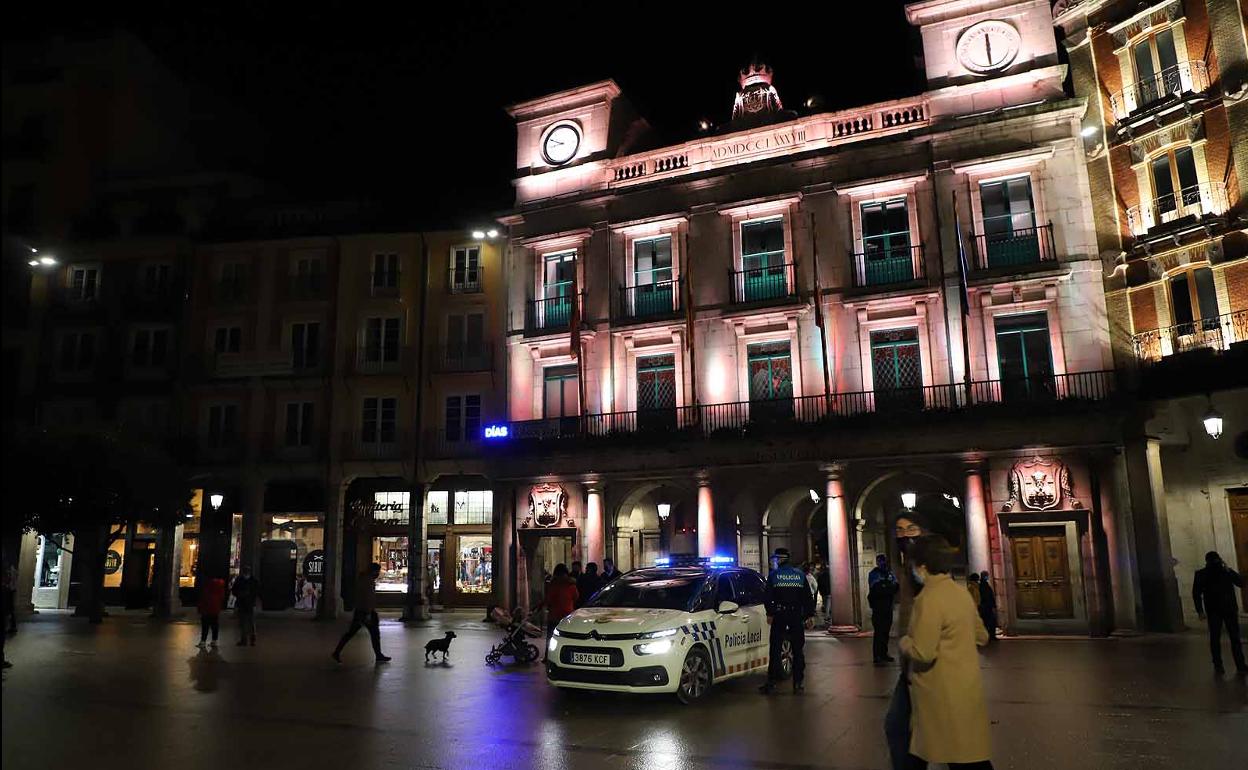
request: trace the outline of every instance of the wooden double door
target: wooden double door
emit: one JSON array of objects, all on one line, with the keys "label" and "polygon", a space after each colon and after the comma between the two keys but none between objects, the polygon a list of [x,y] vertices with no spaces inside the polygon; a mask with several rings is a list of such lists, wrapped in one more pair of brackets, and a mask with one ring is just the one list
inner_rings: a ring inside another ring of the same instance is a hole
[{"label": "wooden double door", "polygon": [[1014,590],[1017,619],[1024,620],[1074,619],[1072,584],[1065,527],[1027,528],[1013,530],[1010,537],[1014,571]]}]

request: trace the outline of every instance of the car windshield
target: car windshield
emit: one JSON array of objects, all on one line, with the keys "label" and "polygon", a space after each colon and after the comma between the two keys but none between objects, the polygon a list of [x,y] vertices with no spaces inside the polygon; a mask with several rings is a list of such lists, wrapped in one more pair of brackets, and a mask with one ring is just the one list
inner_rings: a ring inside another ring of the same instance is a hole
[{"label": "car windshield", "polygon": [[586,606],[597,607],[620,607],[679,610],[690,611],[698,601],[705,579],[705,573],[666,571],[645,571],[617,579],[599,592]]}]

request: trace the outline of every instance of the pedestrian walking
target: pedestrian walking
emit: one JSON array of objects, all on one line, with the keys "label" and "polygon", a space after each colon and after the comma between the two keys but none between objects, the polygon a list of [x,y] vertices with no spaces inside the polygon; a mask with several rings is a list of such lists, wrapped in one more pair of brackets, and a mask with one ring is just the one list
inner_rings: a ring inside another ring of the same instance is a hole
[{"label": "pedestrian walking", "polygon": [[225,605],[225,581],[221,578],[210,578],[202,586],[198,603],[198,608],[201,618],[201,638],[198,646],[202,648],[206,645],[211,632],[211,645],[216,646],[218,642],[219,630],[219,617]]},{"label": "pedestrian walking", "polygon": [[873,631],[873,663],[877,666],[882,666],[896,660],[887,652],[897,594],[900,590],[897,578],[891,569],[886,554],[877,554],[875,566],[868,575],[868,603],[871,610],[871,619]]},{"label": "pedestrian walking", "polygon": [[793,693],[804,691],[804,652],[805,630],[813,625],[815,602],[804,573],[796,566],[789,563],[790,554],[788,548],[777,548],[772,555],[772,569],[767,579],[765,606],[769,627],[769,663],[767,680],[759,691],[769,696],[783,677],[783,643],[789,642],[792,658]]},{"label": "pedestrian walking", "polygon": [[906,769],[923,770],[931,762],[947,764],[950,769],[991,770],[989,723],[976,647],[986,644],[989,636],[967,591],[956,585],[950,576],[954,551],[937,535],[916,538],[909,556],[915,580],[924,587],[916,598],[907,632],[898,645],[908,664],[908,681],[912,706],[911,729]]},{"label": "pedestrian walking", "polygon": [[1210,649],[1215,672],[1221,675],[1224,671],[1221,647],[1221,632],[1224,627],[1230,644],[1232,656],[1239,674],[1248,674],[1241,642],[1238,615],[1238,603],[1235,595],[1236,589],[1244,587],[1243,578],[1234,570],[1227,566],[1216,551],[1206,553],[1206,567],[1195,572],[1193,586],[1193,600],[1200,619],[1207,621]]},{"label": "pedestrian walking", "polygon": [[260,591],[259,581],[252,575],[252,568],[248,565],[243,565],[231,588],[231,593],[235,599],[235,609],[239,624],[240,638],[236,645],[241,646],[249,644],[254,647],[256,643],[256,631],[255,614],[256,604]]},{"label": "pedestrian walking", "polygon": [[576,580],[572,578],[567,565],[560,563],[555,566],[552,577],[546,584],[545,595],[543,603],[547,613],[547,649],[549,649],[549,642],[558,623],[575,609],[579,596]]},{"label": "pedestrian walking", "polygon": [[592,561],[585,565],[585,571],[577,581],[578,597],[576,606],[578,608],[584,605],[602,586],[601,577],[598,572],[598,565]]},{"label": "pedestrian walking", "polygon": [[815,574],[821,601],[821,607],[823,615],[825,619],[830,619],[831,609],[831,585],[830,572],[826,564],[820,563],[817,567]]},{"label": "pedestrian walking", "polygon": [[984,624],[989,636],[989,643],[994,643],[996,639],[998,620],[996,597],[988,571],[984,571],[980,573],[979,590],[979,612],[981,619]]},{"label": "pedestrian walking", "polygon": [[366,628],[370,636],[376,664],[388,663],[392,658],[383,654],[380,646],[379,617],[376,611],[376,594],[375,583],[381,572],[380,563],[372,562],[366,571],[358,575],[355,592],[355,604],[351,622],[347,630],[339,641],[332,655],[335,661],[341,663],[341,652],[345,646],[361,627]]}]

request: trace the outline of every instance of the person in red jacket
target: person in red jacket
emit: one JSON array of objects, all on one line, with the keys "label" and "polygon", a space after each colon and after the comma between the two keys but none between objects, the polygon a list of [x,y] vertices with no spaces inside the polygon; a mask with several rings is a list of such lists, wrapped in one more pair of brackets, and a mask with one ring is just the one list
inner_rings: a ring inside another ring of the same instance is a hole
[{"label": "person in red jacket", "polygon": [[207,580],[201,591],[198,606],[201,617],[201,639],[198,646],[202,648],[206,646],[210,630],[213,647],[217,645],[219,630],[219,618],[225,603],[225,581],[221,578],[212,578]]},{"label": "person in red jacket", "polygon": [[575,609],[579,598],[577,583],[570,575],[567,565],[560,563],[555,566],[551,580],[547,583],[544,602],[547,612],[547,649],[549,649],[549,641],[558,623]]}]

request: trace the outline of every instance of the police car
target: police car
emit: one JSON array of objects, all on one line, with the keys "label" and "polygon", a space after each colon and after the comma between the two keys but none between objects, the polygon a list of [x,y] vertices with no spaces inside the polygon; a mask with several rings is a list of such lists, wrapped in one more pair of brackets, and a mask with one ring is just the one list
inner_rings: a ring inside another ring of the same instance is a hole
[{"label": "police car", "polygon": [[[682,702],[690,703],[704,697],[713,684],[750,674],[765,674],[769,666],[768,629],[764,604],[766,584],[759,572],[735,566],[727,556],[707,559],[658,560],[655,567],[631,571],[608,584],[583,607],[564,618],[555,629],[548,646],[547,679],[553,685],[563,688],[632,692],[675,693]],[[791,672],[791,656],[786,645],[781,661],[785,677]]]}]

